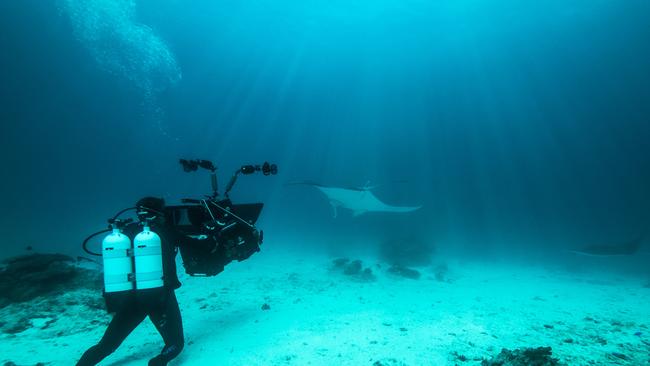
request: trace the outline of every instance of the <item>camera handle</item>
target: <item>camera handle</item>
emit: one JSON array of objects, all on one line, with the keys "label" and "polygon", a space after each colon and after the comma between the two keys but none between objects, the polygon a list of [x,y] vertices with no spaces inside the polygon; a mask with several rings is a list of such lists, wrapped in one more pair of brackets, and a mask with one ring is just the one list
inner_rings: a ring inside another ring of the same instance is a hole
[{"label": "camera handle", "polygon": [[210,174],[212,191],[212,197],[214,198],[218,197],[218,182],[216,173],[216,169],[212,171],[211,172]]},{"label": "camera handle", "polygon": [[238,169],[232,176],[229,181],[226,187],[226,189],[224,193],[224,195],[227,199],[229,197],[229,193],[233,187],[237,180],[238,176],[242,171],[242,169]]},{"label": "camera handle", "polygon": [[229,193],[233,187],[237,180],[239,174],[249,175],[261,171],[265,176],[277,174],[277,164],[271,164],[268,162],[266,162],[261,165],[244,165],[234,173],[229,182],[223,195],[227,198],[229,197]]},{"label": "camera handle", "polygon": [[[215,199],[219,196],[218,189],[218,181],[216,173],[217,168],[210,160],[196,159],[193,160],[181,159],[179,161],[185,172],[193,172],[201,168],[205,169],[210,171],[212,194],[211,198]],[[269,162],[265,162],[261,165],[244,165],[234,173],[229,182],[224,193],[224,197],[228,198],[229,193],[236,182],[239,174],[249,175],[261,171],[265,176],[272,175],[276,175],[278,171],[276,164],[270,164]]]}]

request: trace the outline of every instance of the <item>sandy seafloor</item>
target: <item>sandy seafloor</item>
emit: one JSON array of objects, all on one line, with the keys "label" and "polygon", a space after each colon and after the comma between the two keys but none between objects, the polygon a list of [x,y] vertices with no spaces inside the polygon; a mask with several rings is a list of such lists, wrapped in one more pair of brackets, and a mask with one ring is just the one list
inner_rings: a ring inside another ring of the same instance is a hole
[{"label": "sandy seafloor", "polygon": [[[361,258],[377,277],[374,282],[364,282],[332,269],[332,257],[326,255],[271,251],[266,249],[244,262],[231,264],[216,278],[196,278],[180,275],[183,286],[177,292],[185,327],[186,347],[172,365],[478,365],[482,358],[492,358],[504,348],[551,346],[555,357],[570,365],[650,365],[650,290],[643,279],[609,274],[577,273],[528,266],[448,261],[449,270],[444,281],[438,281],[429,267],[418,268],[423,274],[419,280],[398,277],[386,272],[386,265],[370,258]],[[83,352],[101,337],[110,318],[100,310],[92,310],[74,300],[97,297],[86,289],[64,295],[70,305],[64,313],[48,314],[47,302],[35,306],[38,310],[31,329],[14,335],[0,335],[0,363],[11,361],[18,365],[73,365]],[[101,365],[121,366],[144,365],[161,350],[162,340],[148,319]],[[263,304],[271,308],[263,311]]]}]

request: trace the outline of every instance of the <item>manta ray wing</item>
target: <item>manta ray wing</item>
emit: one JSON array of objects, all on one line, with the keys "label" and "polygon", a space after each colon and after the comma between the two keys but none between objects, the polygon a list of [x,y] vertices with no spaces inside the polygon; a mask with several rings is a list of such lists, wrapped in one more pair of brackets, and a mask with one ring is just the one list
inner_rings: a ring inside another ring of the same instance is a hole
[{"label": "manta ray wing", "polygon": [[365,210],[369,212],[388,212],[401,213],[412,212],[422,207],[420,206],[411,207],[405,206],[395,206],[389,205],[379,200],[372,192],[368,191],[364,191],[365,195],[362,196],[360,203],[366,208]]},{"label": "manta ray wing", "polygon": [[574,254],[581,256],[592,257],[616,257],[627,256],[631,254],[620,253],[604,252],[597,251],[593,251],[586,249],[577,249],[575,250],[567,250],[566,252]]},{"label": "manta ray wing", "polygon": [[615,245],[590,245],[577,249],[567,251],[572,253],[585,256],[604,257],[610,257],[629,256],[637,254],[639,249],[645,238],[646,234],[644,233],[634,240],[626,243]]},{"label": "manta ray wing", "polygon": [[357,217],[367,212],[368,211],[360,210],[354,210],[356,211],[352,211],[352,213],[353,217]]},{"label": "manta ray wing", "polygon": [[348,189],[344,188],[317,186],[315,187],[325,194],[331,204],[336,203],[338,207],[346,208],[352,211],[354,216],[358,216],[368,212],[388,212],[401,213],[412,212],[422,207],[420,206],[411,207],[395,206],[388,205],[378,199],[373,193],[368,190]]}]

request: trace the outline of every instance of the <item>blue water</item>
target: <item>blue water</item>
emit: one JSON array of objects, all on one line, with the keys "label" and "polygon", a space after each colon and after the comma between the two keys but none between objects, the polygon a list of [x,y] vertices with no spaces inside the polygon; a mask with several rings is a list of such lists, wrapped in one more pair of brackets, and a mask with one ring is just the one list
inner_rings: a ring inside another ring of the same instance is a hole
[{"label": "blue water", "polygon": [[[177,163],[179,157],[212,159],[218,164],[223,183],[240,164],[272,161],[281,169],[277,177],[245,177],[234,190],[233,199],[243,202],[263,201],[267,204],[260,222],[274,245],[370,245],[390,237],[415,236],[434,243],[439,250],[463,253],[550,253],[585,243],[626,241],[648,228],[650,200],[650,2],[641,0],[617,1],[611,0],[520,2],[382,0],[322,1],[25,0],[0,2],[0,140],[2,209],[0,215],[3,256],[21,253],[28,244],[41,251],[79,252],[79,242],[90,232],[103,227],[106,218],[144,195],[160,195],[169,200],[209,193],[207,176],[183,173]],[[418,212],[406,215],[371,214],[355,218],[347,213],[333,219],[326,200],[313,189],[283,186],[294,179],[307,179],[334,186],[378,185],[377,196],[394,205],[424,205]]]}]

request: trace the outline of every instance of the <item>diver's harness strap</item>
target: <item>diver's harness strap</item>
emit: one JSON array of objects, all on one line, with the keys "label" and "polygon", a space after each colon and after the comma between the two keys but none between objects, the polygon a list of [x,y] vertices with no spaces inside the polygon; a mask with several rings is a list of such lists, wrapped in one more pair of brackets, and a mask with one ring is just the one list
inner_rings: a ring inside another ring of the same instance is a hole
[{"label": "diver's harness strap", "polygon": [[158,280],[164,277],[162,271],[154,271],[152,272],[137,273],[135,277],[137,276],[137,280],[139,281],[143,281]]},{"label": "diver's harness strap", "polygon": [[140,256],[159,255],[163,252],[162,251],[160,246],[157,246],[153,247],[139,247],[134,249],[134,253],[139,257]]},{"label": "diver's harness strap", "polygon": [[[117,284],[127,282],[135,282],[136,278],[136,274],[132,273],[127,274],[111,275],[105,275],[105,283],[109,285],[112,284]],[[163,271],[154,271],[152,272],[137,273],[137,280],[140,281],[158,280],[163,278]]]},{"label": "diver's harness strap", "polygon": [[128,274],[110,275],[106,275],[104,276],[105,284],[109,285],[114,284],[118,284],[126,282],[131,282],[133,279],[133,275],[134,274],[130,273]]},{"label": "diver's harness strap", "polygon": [[111,250],[104,250],[102,256],[105,258],[116,258],[131,257],[133,253],[132,254],[132,249],[123,249],[117,250],[113,249]]},{"label": "diver's harness strap", "polygon": [[113,250],[107,251],[109,250],[103,252],[103,256],[106,258],[115,258],[132,257],[136,255],[140,256],[161,255],[162,251],[161,247],[141,247],[143,248],[127,249]]}]

